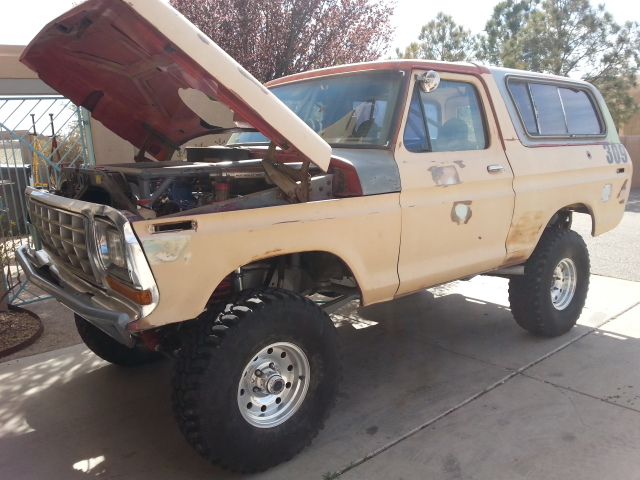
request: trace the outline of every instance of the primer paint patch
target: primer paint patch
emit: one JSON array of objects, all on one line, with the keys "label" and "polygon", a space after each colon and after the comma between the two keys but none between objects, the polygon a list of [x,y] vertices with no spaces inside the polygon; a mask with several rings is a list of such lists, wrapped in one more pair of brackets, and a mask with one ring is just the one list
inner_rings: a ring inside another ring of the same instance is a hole
[{"label": "primer paint patch", "polygon": [[472,212],[471,207],[472,201],[464,201],[460,202],[454,202],[451,213],[451,219],[459,225],[468,223],[472,216]]},{"label": "primer paint patch", "polygon": [[169,236],[164,236],[161,238],[155,238],[143,241],[143,248],[151,264],[167,263],[176,261],[181,255],[189,243],[190,237],[186,235],[171,235]]},{"label": "primer paint patch", "polygon": [[442,167],[430,167],[429,170],[432,175],[434,183],[439,186],[445,186],[459,184],[461,183],[457,170],[455,166],[444,166]]}]

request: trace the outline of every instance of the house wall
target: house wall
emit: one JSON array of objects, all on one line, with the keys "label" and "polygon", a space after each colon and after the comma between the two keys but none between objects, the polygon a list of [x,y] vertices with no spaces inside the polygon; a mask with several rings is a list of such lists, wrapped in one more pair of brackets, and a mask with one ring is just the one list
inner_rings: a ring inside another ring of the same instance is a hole
[{"label": "house wall", "polygon": [[640,135],[630,135],[626,136],[620,136],[621,141],[625,146],[628,152],[632,162],[634,170],[631,184],[631,188],[640,188]]},{"label": "house wall", "polygon": [[[632,188],[640,188],[640,110],[625,124],[621,128],[619,133],[623,144],[624,144],[632,160],[634,167],[634,172],[632,182]],[[640,104],[640,87],[635,87],[632,93],[637,103]]]}]

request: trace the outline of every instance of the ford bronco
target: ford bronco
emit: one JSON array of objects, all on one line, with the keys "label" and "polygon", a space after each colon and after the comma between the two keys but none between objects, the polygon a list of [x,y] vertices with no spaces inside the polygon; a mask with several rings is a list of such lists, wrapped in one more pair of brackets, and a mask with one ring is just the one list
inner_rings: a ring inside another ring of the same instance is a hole
[{"label": "ford bronco", "polygon": [[[411,60],[362,63],[301,73],[263,85],[163,0],[88,0],[46,26],[26,49],[21,60],[57,91],[91,111],[94,118],[139,149],[132,159],[98,158],[99,167],[66,167],[54,192],[28,188],[25,194],[36,248],[21,247],[17,257],[31,281],[73,310],[79,334],[92,351],[113,364],[133,366],[167,355],[176,359],[172,401],[176,419],[186,438],[205,459],[239,472],[261,470],[290,459],[318,434],[334,405],[341,375],[337,332],[328,314],[357,297],[363,306],[394,299],[429,287],[478,274],[508,276],[510,308],[517,323],[533,335],[558,336],[573,328],[585,303],[589,281],[589,256],[582,238],[570,229],[574,211],[591,215],[593,236],[612,230],[622,218],[628,196],[632,165],[599,92],[584,81],[473,64]],[[189,161],[170,160],[185,142],[212,133],[232,134],[227,145],[189,150]]]}]

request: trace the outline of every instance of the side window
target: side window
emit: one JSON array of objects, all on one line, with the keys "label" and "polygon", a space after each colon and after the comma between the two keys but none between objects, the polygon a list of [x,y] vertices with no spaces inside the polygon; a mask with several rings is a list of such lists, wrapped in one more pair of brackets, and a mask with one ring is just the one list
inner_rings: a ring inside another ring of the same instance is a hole
[{"label": "side window", "polygon": [[560,98],[557,87],[552,85],[534,84],[530,85],[533,100],[537,111],[540,134],[545,135],[559,135],[567,133],[563,107]]},{"label": "side window", "polygon": [[600,135],[605,132],[597,109],[588,92],[584,89],[576,87],[536,82],[530,82],[520,79],[509,79],[508,87],[525,128],[528,133],[533,136],[562,136],[585,135]]},{"label": "side window", "polygon": [[487,147],[487,138],[483,111],[480,104],[478,92],[472,84],[464,82],[443,80],[435,91],[428,93],[423,92],[417,88],[414,92],[404,134],[404,145],[410,151],[458,151],[483,149]]},{"label": "side window", "polygon": [[561,99],[565,110],[568,133],[576,135],[581,134],[589,135],[593,134],[595,135],[604,133],[600,122],[593,105],[589,97],[585,91],[564,88],[559,89]]},{"label": "side window", "polygon": [[413,94],[410,106],[403,138],[403,142],[406,149],[413,152],[430,151],[429,143],[427,140],[427,135],[425,121],[419,95],[417,89]]}]

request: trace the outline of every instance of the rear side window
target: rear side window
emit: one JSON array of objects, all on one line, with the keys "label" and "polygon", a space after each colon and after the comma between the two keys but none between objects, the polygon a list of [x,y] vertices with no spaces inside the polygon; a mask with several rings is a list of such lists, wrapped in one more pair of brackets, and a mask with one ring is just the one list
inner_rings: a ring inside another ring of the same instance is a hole
[{"label": "rear side window", "polygon": [[520,79],[509,79],[508,87],[526,131],[533,136],[570,136],[601,135],[605,133],[604,126],[595,103],[587,90],[574,86],[533,82]]}]

